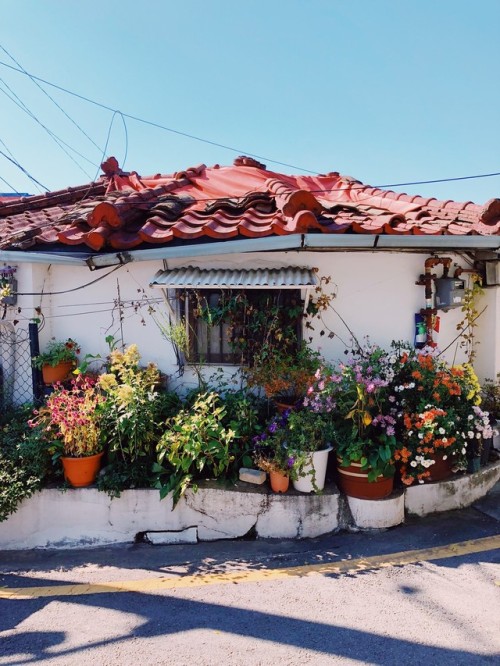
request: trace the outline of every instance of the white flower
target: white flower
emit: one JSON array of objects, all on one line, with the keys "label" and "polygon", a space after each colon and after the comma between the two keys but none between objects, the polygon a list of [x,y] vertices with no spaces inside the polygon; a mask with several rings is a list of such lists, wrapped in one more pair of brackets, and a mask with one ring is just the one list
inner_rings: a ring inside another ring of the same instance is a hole
[{"label": "white flower", "polygon": [[444,460],[445,460],[449,457],[447,455],[443,455],[442,458]]},{"label": "white flower", "polygon": [[471,414],[469,414],[467,418],[469,419],[467,420],[471,420],[473,419],[473,415]]},{"label": "white flower", "polygon": [[471,431],[470,430],[467,434],[467,435],[469,439],[473,439],[474,437],[474,433]]},{"label": "white flower", "polygon": [[419,479],[418,482],[419,484],[423,484],[425,482],[421,479]]},{"label": "white flower", "polygon": [[418,433],[418,437],[419,439],[423,439],[424,436],[423,433]]},{"label": "white flower", "polygon": [[482,433],[478,432],[476,434],[476,439],[480,439],[481,438],[481,434]]},{"label": "white flower", "polygon": [[446,437],[443,437],[442,440],[443,443],[447,443],[447,441],[448,441]]},{"label": "white flower", "polygon": [[417,462],[415,461],[411,461],[410,465],[413,467],[416,467],[417,466]]},{"label": "white flower", "polygon": [[466,449],[464,448],[462,448],[461,453],[464,454],[466,453]]},{"label": "white flower", "polygon": [[445,434],[445,429],[442,427],[440,427],[438,431],[440,435],[441,434]]},{"label": "white flower", "polygon": [[410,437],[413,433],[413,430],[412,430],[408,432],[408,434]]}]

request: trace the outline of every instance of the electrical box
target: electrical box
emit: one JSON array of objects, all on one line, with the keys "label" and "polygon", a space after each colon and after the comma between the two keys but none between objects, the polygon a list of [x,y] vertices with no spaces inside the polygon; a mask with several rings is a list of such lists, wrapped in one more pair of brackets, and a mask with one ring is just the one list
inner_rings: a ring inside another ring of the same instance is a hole
[{"label": "electrical box", "polygon": [[457,278],[440,278],[435,280],[435,298],[436,308],[446,310],[456,307],[461,307],[464,299],[465,285],[465,281]]},{"label": "electrical box", "polygon": [[486,273],[486,286],[496,285],[500,285],[500,260],[496,260],[492,261],[485,261]]}]

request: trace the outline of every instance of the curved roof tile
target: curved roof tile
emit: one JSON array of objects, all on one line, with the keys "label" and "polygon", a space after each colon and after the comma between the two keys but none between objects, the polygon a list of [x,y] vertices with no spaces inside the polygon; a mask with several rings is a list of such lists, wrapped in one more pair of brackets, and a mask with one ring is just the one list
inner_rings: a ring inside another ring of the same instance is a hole
[{"label": "curved roof tile", "polygon": [[485,236],[500,235],[500,199],[493,199],[482,205],[410,195],[365,185],[350,176],[342,176],[337,172],[314,176],[297,176],[272,172],[254,158],[238,157],[232,166],[214,166],[209,168],[202,164],[168,175],[141,176],[135,172],[123,173],[114,157],[102,164],[104,173],[98,182],[46,194],[0,201],[0,249],[27,249],[42,246],[81,245],[94,251],[123,250],[141,246],[168,244],[175,239],[186,241],[202,238],[224,240],[239,237],[256,238],[310,232],[329,234],[463,235],[472,234]]}]

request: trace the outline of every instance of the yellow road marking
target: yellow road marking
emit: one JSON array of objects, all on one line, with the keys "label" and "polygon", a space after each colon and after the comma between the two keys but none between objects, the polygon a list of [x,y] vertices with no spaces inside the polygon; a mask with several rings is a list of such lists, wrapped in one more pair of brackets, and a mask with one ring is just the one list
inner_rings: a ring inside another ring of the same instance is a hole
[{"label": "yellow road marking", "polygon": [[[15,588],[0,587],[0,599],[18,600],[48,597],[60,597],[122,592],[139,592],[144,593],[175,589],[232,583],[241,583],[282,580],[296,576],[321,575],[350,573],[461,556],[492,550],[500,548],[500,535],[488,537],[424,549],[407,551],[356,559],[348,559],[332,562],[273,569],[247,570],[236,572],[150,578],[138,580],[97,583]],[[500,581],[494,581],[498,585]]]}]

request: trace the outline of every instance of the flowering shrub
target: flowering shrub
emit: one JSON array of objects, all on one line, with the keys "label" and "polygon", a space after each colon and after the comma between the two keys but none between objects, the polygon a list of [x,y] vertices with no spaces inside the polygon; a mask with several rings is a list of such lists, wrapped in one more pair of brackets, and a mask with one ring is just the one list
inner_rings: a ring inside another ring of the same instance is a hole
[{"label": "flowering shrub", "polygon": [[254,360],[254,366],[245,370],[247,381],[249,386],[261,387],[267,397],[286,402],[294,403],[300,400],[305,396],[307,389],[313,380],[314,375],[320,364],[319,355],[304,344],[295,353],[278,350],[269,351],[265,347],[261,355]]},{"label": "flowering shrub", "polygon": [[104,399],[98,390],[95,381],[87,377],[79,377],[71,381],[71,388],[66,388],[59,385],[53,393],[48,397],[44,406],[34,412],[34,418],[28,422],[31,427],[41,426],[47,440],[54,440],[62,443],[62,451],[65,456],[78,457],[94,455],[102,450],[99,408]]},{"label": "flowering shrub", "polygon": [[140,356],[137,345],[132,344],[123,352],[115,350],[110,353],[109,373],[99,375],[98,386],[104,397],[100,408],[103,426],[103,431],[111,456],[117,454],[123,459],[133,463],[141,457],[151,455],[159,435],[160,399],[156,389],[159,379],[159,372],[156,364],[149,364],[145,369],[139,366]]},{"label": "flowering shrub", "polygon": [[440,358],[437,350],[428,348],[416,351],[403,343],[393,343],[393,364],[395,372],[392,384],[392,392],[388,399],[393,403],[396,415],[399,446],[394,457],[400,464],[401,479],[404,484],[423,483],[432,476],[431,469],[440,454],[444,460],[451,459],[454,469],[467,469],[467,460],[477,447],[476,442],[489,434],[487,416],[480,408],[480,385],[472,366],[468,363],[458,366],[450,366]]},{"label": "flowering shrub", "polygon": [[308,390],[304,405],[313,411],[329,415],[334,427],[337,454],[342,460],[342,464],[347,466],[352,462],[359,462],[364,470],[368,470],[369,480],[375,480],[379,475],[390,476],[394,473],[393,456],[396,448],[395,429],[396,419],[393,408],[387,398],[394,371],[388,354],[378,346],[367,343],[350,354],[347,360],[336,368],[325,366],[317,371],[314,381]]}]

